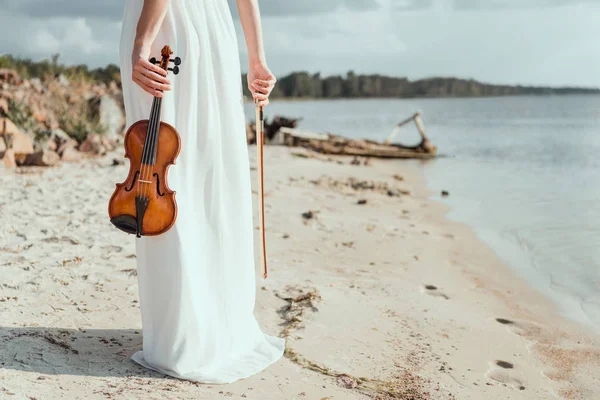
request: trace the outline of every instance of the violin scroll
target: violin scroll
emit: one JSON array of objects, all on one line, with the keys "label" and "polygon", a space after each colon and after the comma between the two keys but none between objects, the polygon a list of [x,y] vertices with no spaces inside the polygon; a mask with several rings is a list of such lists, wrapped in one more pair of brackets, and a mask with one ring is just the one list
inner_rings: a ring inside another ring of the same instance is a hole
[{"label": "violin scroll", "polygon": [[[162,58],[160,61],[153,57],[149,60],[152,64],[159,64],[162,69],[169,71],[172,71],[176,76],[180,71],[179,65],[180,66],[182,62],[181,57],[176,57],[172,59],[170,57],[173,52],[171,50],[169,46],[165,46],[162,50],[161,54]],[[169,68],[169,64],[170,62],[174,64],[173,68]]]}]

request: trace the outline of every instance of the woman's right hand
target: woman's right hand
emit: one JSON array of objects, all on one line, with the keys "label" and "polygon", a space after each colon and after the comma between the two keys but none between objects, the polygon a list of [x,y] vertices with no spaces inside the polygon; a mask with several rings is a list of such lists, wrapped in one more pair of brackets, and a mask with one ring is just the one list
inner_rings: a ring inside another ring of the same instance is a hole
[{"label": "woman's right hand", "polygon": [[150,49],[148,48],[135,47],[132,54],[132,80],[142,88],[142,89],[155,97],[163,98],[163,91],[171,90],[171,86],[170,81],[166,78],[167,72],[158,66],[152,63],[148,60],[150,53]]}]

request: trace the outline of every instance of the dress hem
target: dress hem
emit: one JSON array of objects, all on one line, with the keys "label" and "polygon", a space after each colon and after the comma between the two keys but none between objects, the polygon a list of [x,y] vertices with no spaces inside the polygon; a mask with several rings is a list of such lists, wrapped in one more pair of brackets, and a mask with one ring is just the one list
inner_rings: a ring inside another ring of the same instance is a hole
[{"label": "dress hem", "polygon": [[[229,379],[212,379],[205,376],[194,376],[194,373],[188,374],[180,374],[172,370],[165,369],[154,365],[148,362],[144,357],[143,350],[137,351],[130,357],[133,361],[142,366],[153,371],[179,379],[209,384],[225,384],[232,383],[238,380],[247,378],[261,372],[282,358],[285,350],[285,339],[264,334],[266,342],[270,344],[271,348],[278,350],[273,355],[275,356],[264,364],[251,369],[246,372],[235,375]],[[221,367],[210,375],[220,375],[229,368]],[[241,357],[235,362],[242,363],[243,357]],[[249,353],[254,353],[255,349]]]}]

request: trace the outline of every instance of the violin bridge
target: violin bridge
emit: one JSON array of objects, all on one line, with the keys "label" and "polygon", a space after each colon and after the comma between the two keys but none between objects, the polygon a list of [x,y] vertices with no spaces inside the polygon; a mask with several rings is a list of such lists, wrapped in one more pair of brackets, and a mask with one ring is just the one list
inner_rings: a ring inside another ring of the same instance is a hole
[{"label": "violin bridge", "polygon": [[150,181],[138,179],[138,182],[147,183],[151,184],[152,183],[154,182]]}]

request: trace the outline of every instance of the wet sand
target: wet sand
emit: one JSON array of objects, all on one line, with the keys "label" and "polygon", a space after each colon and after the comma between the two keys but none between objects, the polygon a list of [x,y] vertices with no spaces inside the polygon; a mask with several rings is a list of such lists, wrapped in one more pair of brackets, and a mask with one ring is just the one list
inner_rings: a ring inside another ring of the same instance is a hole
[{"label": "wet sand", "polygon": [[[443,199],[431,200],[417,163],[370,160],[368,165],[354,165],[348,157],[331,159],[298,149],[266,147],[266,219],[270,275],[265,282],[257,276],[256,314],[265,332],[289,338],[285,357],[261,373],[229,385],[207,385],[165,377],[140,367],[128,358],[142,346],[135,267],[134,237],[118,232],[107,219],[106,206],[115,184],[127,175],[127,165],[112,166],[112,158],[123,159],[120,153],[54,168],[31,168],[12,173],[0,169],[1,198],[0,203],[0,265],[2,280],[0,290],[0,398],[29,399],[209,399],[232,398],[265,399],[599,399],[600,338],[577,324],[559,317],[552,303],[513,274],[488,247],[478,240],[469,227],[447,220]],[[255,147],[248,148],[254,165]]]}]

